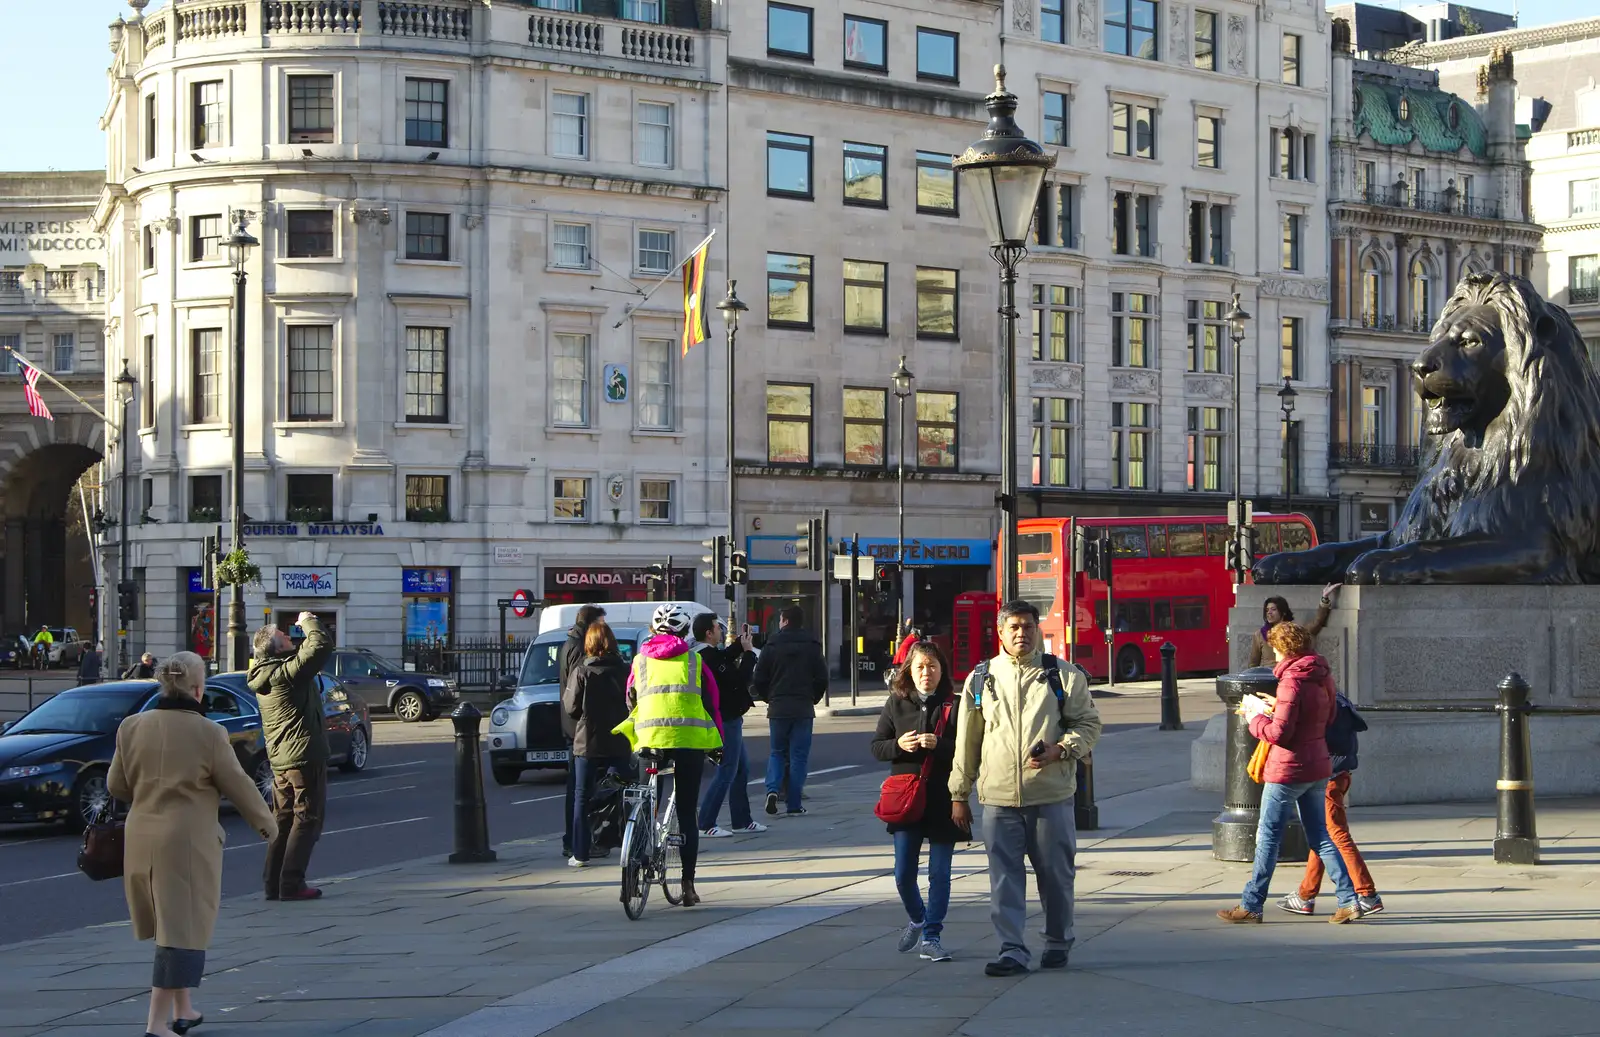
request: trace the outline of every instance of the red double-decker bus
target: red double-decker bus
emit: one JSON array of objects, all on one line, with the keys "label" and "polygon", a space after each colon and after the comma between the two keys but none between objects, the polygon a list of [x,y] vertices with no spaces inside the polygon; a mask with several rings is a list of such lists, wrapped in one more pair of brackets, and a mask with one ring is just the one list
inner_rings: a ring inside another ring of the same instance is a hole
[{"label": "red double-decker bus", "polygon": [[[1075,661],[1093,677],[1105,678],[1113,661],[1118,681],[1133,681],[1160,671],[1159,649],[1166,640],[1176,645],[1178,669],[1183,672],[1222,671],[1228,667],[1227,621],[1234,599],[1232,575],[1223,562],[1229,529],[1223,516],[1185,516],[1023,519],[1018,523],[1019,595],[1039,608],[1046,650]],[[1256,513],[1257,558],[1276,552],[1305,550],[1318,545],[1313,523],[1305,515]],[[1069,562],[1074,523],[1109,542],[1113,553],[1110,622],[1114,629],[1109,654],[1104,636],[1108,623],[1106,582],[1070,571]],[[1065,618],[1071,593],[1068,579],[1076,579],[1076,647],[1069,652]]]}]

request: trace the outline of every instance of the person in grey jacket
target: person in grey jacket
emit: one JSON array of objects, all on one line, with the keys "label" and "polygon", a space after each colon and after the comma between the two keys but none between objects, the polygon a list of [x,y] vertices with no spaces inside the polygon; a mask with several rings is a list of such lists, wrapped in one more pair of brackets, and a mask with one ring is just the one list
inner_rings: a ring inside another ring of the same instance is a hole
[{"label": "person in grey jacket", "polygon": [[[605,610],[598,605],[587,604],[580,607],[558,658],[558,685],[564,691],[568,685],[570,674],[582,664],[585,658],[586,631],[591,624],[605,616]],[[563,710],[560,718],[569,753],[564,802],[567,821],[563,837],[563,855],[572,860],[572,826],[576,797],[576,768],[573,764],[573,744],[576,734],[575,721]]]},{"label": "person in grey jacket", "polygon": [[770,753],[765,783],[767,794],[766,811],[770,816],[778,813],[779,788],[784,786],[787,767],[786,802],[788,816],[803,816],[802,794],[807,771],[816,703],[821,700],[828,686],[828,675],[819,640],[802,626],[804,618],[801,608],[792,605],[780,611],[780,629],[767,640],[750,681],[751,697],[768,703]]}]

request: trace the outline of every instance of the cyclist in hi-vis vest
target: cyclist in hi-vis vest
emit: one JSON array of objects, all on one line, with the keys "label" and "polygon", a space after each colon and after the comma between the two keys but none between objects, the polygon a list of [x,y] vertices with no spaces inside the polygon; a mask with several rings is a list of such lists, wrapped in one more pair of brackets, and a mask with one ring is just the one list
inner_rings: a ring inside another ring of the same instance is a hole
[{"label": "cyclist in hi-vis vest", "polygon": [[640,748],[657,749],[673,767],[676,786],[676,811],[682,840],[683,904],[690,907],[701,901],[694,888],[699,836],[697,802],[708,752],[719,756],[722,744],[719,692],[711,672],[686,640],[692,622],[689,613],[679,605],[667,603],[655,610],[650,625],[652,635],[639,647],[628,680],[629,719],[618,727]]}]

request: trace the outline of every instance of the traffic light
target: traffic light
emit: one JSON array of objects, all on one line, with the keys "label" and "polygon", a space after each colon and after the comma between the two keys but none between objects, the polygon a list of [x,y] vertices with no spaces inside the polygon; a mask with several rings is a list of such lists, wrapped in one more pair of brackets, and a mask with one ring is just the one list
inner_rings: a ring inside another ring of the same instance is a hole
[{"label": "traffic light", "polygon": [[1225,566],[1231,571],[1249,573],[1253,568],[1257,544],[1257,530],[1252,524],[1241,527],[1233,527],[1228,541],[1225,545]]},{"label": "traffic light", "polygon": [[823,533],[823,520],[819,518],[797,524],[796,567],[815,571],[823,571],[826,549]]},{"label": "traffic light", "polygon": [[899,579],[900,567],[898,562],[881,562],[876,565],[875,574],[875,579],[881,593],[893,594],[895,583]]},{"label": "traffic light", "polygon": [[1086,571],[1086,546],[1088,542],[1085,528],[1074,525],[1071,543],[1071,572],[1074,574]]},{"label": "traffic light", "polygon": [[119,617],[124,624],[138,620],[138,588],[136,583],[131,581],[126,581],[118,583],[119,608]]},{"label": "traffic light", "polygon": [[646,566],[647,600],[654,602],[670,600],[670,587],[669,570],[665,565],[657,563]]},{"label": "traffic light", "polygon": [[1099,549],[1094,576],[1100,580],[1109,584],[1112,580],[1114,552],[1112,543],[1108,538],[1098,541]]},{"label": "traffic light", "polygon": [[746,552],[734,551],[730,554],[729,564],[728,581],[730,585],[743,585],[748,583],[748,558]]},{"label": "traffic light", "polygon": [[710,568],[701,570],[701,575],[710,581],[711,585],[724,585],[730,582],[728,575],[728,536],[720,535],[701,542],[703,547],[710,552],[700,558],[703,563],[709,564]]}]

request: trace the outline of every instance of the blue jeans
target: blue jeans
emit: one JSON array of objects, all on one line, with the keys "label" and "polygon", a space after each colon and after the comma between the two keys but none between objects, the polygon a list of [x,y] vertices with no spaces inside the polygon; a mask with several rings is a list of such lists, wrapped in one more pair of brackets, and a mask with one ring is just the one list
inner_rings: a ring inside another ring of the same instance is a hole
[{"label": "blue jeans", "polygon": [[918,873],[924,836],[918,832],[903,830],[893,834],[895,857],[894,873],[897,889],[910,921],[923,923],[924,939],[939,939],[949,904],[952,861],[955,843],[930,842],[928,856],[929,896],[925,904],[920,892]]},{"label": "blue jeans", "polygon": [[723,757],[701,799],[698,814],[698,823],[702,830],[714,827],[725,797],[729,805],[732,827],[736,829],[748,828],[752,821],[748,790],[748,757],[742,733],[743,717],[724,717],[723,722]]},{"label": "blue jeans", "polygon": [[589,801],[600,778],[609,770],[626,771],[630,762],[625,759],[573,757],[571,771],[573,779],[573,806],[568,822],[571,833],[571,855],[578,860],[588,860],[591,852],[593,830],[588,818]]},{"label": "blue jeans", "polygon": [[1291,819],[1297,810],[1309,846],[1322,861],[1335,887],[1338,907],[1349,906],[1356,901],[1357,895],[1340,853],[1326,831],[1325,816],[1325,800],[1326,780],[1293,784],[1266,783],[1263,788],[1252,877],[1247,884],[1241,898],[1241,906],[1250,911],[1261,912],[1267,899],[1269,885],[1278,860],[1281,838]]},{"label": "blue jeans", "polygon": [[787,762],[787,811],[794,813],[802,810],[802,793],[806,778],[813,731],[813,717],[796,718],[769,718],[770,753],[765,782],[767,794],[777,794],[785,779],[785,765]]}]

